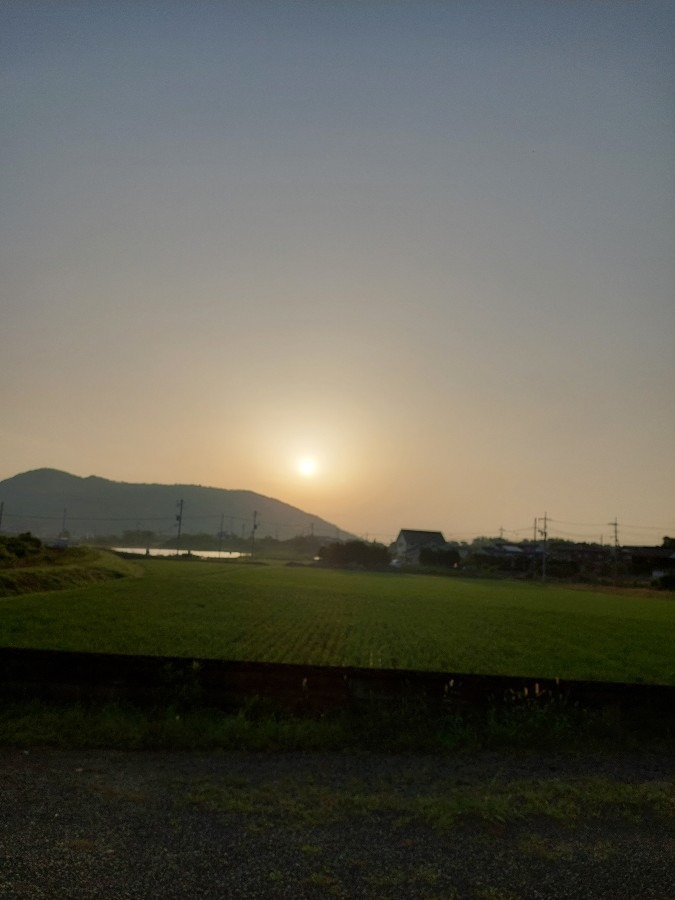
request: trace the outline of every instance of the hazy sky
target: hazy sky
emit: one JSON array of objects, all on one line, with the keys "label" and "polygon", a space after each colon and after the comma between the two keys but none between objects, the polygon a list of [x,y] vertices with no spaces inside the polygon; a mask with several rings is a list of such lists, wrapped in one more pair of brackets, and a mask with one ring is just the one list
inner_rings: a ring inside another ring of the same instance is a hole
[{"label": "hazy sky", "polygon": [[[202,2],[41,2],[0,0],[0,271],[0,479],[43,465],[112,479],[246,488],[289,502],[359,534],[388,540],[402,527],[443,530],[448,538],[503,532],[513,538],[530,537],[534,517],[549,513],[553,534],[609,540],[615,515],[623,543],[656,541],[675,530],[675,2],[524,2],[353,0]],[[316,460],[311,478],[296,468],[303,455]]]}]

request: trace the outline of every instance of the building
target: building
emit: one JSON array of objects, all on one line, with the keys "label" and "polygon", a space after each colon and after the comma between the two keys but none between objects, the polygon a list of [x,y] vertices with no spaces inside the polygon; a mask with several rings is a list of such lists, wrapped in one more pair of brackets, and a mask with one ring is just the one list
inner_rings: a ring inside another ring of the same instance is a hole
[{"label": "building", "polygon": [[399,532],[394,548],[394,555],[399,564],[419,565],[421,551],[428,549],[433,550],[447,550],[447,544],[441,532],[404,529]]}]

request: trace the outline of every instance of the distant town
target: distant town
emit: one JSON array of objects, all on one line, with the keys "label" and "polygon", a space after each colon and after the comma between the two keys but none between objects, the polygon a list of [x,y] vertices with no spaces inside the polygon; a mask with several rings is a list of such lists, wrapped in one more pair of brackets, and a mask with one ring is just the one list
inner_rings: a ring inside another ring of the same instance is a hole
[{"label": "distant town", "polygon": [[393,543],[364,539],[318,517],[274,499],[251,492],[186,485],[128,484],[92,476],[83,478],[53,469],[38,469],[0,482],[0,535],[32,534],[47,543],[65,546],[76,544],[121,548],[149,555],[163,550],[165,555],[252,556],[314,564],[409,571],[420,570],[480,577],[487,576],[664,587],[675,588],[675,538],[665,534],[656,545],[621,545],[618,521],[610,522],[611,542],[573,541],[550,534],[550,518],[535,519],[530,538],[512,542],[504,536],[478,536],[469,541],[447,540],[441,531],[401,527]]}]

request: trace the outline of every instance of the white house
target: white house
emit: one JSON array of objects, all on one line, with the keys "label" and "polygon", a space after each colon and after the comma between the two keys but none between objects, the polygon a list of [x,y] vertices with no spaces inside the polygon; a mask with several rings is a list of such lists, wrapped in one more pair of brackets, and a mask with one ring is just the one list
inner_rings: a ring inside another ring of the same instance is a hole
[{"label": "white house", "polygon": [[441,532],[425,531],[403,529],[399,533],[395,543],[395,559],[402,563],[418,565],[420,557],[420,552],[425,549],[440,550],[447,550],[447,544]]}]

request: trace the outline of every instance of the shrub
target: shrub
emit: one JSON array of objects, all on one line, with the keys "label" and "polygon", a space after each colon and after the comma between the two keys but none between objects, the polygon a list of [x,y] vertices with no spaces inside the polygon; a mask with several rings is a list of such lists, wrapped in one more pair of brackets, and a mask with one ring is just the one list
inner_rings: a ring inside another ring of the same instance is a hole
[{"label": "shrub", "polygon": [[320,548],[318,554],[319,558],[330,565],[343,566],[361,566],[367,568],[377,568],[389,565],[390,559],[388,549],[383,545],[375,542],[369,543],[363,541],[354,540],[343,543],[334,543],[326,545]]},{"label": "shrub", "polygon": [[10,564],[16,560],[21,560],[39,555],[42,551],[42,542],[36,537],[29,532],[25,532],[18,535],[10,535],[0,536],[0,561],[6,564]]}]

